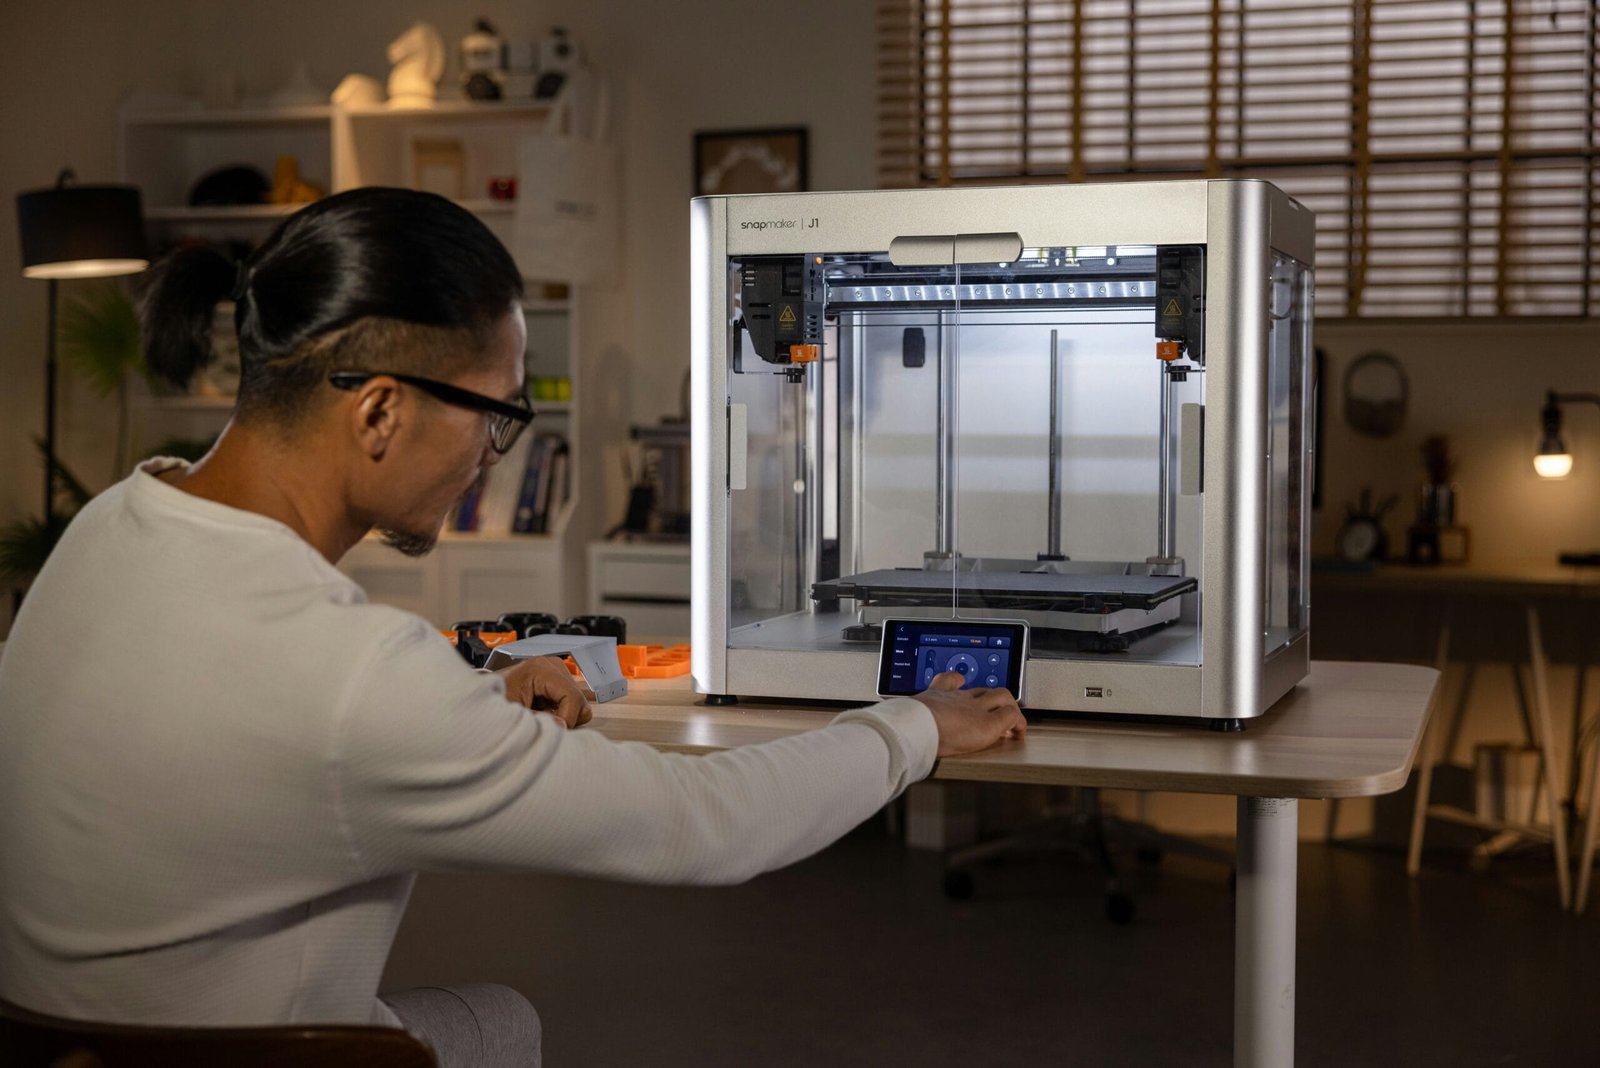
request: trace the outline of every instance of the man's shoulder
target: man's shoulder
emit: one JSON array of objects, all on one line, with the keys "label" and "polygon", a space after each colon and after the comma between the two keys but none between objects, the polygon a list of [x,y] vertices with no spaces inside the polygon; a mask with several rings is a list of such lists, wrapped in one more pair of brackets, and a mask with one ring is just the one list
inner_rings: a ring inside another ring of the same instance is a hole
[{"label": "man's shoulder", "polygon": [[363,590],[351,580],[344,583],[330,584],[323,607],[337,624],[350,630],[353,642],[372,647],[404,646],[426,641],[446,642],[443,636],[421,617],[409,611],[391,605],[369,601]]},{"label": "man's shoulder", "polygon": [[346,601],[334,599],[323,602],[315,611],[320,624],[310,629],[337,642],[341,657],[349,669],[360,674],[398,675],[414,678],[416,672],[430,673],[443,670],[451,674],[450,666],[461,664],[448,639],[427,620],[411,612],[389,605],[367,601],[353,584],[351,588],[359,599]]}]

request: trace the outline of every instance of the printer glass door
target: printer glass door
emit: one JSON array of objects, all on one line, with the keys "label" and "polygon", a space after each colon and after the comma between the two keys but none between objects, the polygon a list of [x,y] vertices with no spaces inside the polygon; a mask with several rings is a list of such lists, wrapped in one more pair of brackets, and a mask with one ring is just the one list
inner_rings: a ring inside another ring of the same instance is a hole
[{"label": "printer glass door", "polygon": [[[953,362],[953,523],[952,605],[964,617],[1019,618],[1032,624],[1034,658],[1090,658],[1114,654],[1131,659],[1190,665],[1200,663],[1198,583],[1201,547],[1200,498],[1180,496],[1180,442],[1184,407],[1203,404],[1203,367],[1197,362],[1158,360],[1152,290],[1156,249],[1110,250],[1077,257],[1085,282],[1041,301],[1029,277],[1040,268],[1028,254],[1008,271],[989,270],[963,292],[977,296],[952,312],[958,321],[949,345]],[[1173,364],[1194,368],[1173,376]]]}]

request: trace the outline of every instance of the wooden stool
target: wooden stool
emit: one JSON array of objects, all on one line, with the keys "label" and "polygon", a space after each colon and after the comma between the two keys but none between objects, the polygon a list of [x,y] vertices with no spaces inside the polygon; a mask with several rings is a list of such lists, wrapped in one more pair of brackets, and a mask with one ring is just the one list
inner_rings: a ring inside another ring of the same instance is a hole
[{"label": "wooden stool", "polygon": [[[1528,666],[1532,684],[1532,701],[1528,697],[1519,664],[1511,664],[1528,742],[1540,753],[1540,774],[1532,804],[1536,808],[1541,787],[1547,794],[1551,818],[1549,827],[1489,819],[1455,806],[1429,803],[1434,763],[1447,753],[1459,731],[1473,669],[1469,661],[1468,684],[1457,702],[1448,729],[1441,718],[1429,724],[1426,730],[1418,763],[1419,775],[1407,857],[1407,873],[1414,876],[1418,873],[1427,818],[1432,817],[1498,833],[1481,850],[1489,857],[1520,840],[1546,841],[1553,843],[1560,903],[1565,910],[1572,902],[1564,790],[1554,752],[1547,664],[1537,608],[1527,604],[1524,609],[1528,636]],[[1437,659],[1441,672],[1450,655],[1452,621],[1448,611],[1439,632]]]},{"label": "wooden stool", "polygon": [[[1582,816],[1584,832],[1578,859],[1576,888],[1572,906],[1573,912],[1581,914],[1586,908],[1597,841],[1600,836],[1600,737],[1588,741],[1591,746],[1588,768],[1588,792]],[[1579,664],[1577,689],[1578,697],[1575,702],[1574,757],[1581,748],[1577,740],[1581,735],[1576,726],[1581,719],[1581,703],[1588,663]],[[1600,730],[1600,719],[1590,726]],[[1576,774],[1577,763],[1575,759],[1574,768]]]}]

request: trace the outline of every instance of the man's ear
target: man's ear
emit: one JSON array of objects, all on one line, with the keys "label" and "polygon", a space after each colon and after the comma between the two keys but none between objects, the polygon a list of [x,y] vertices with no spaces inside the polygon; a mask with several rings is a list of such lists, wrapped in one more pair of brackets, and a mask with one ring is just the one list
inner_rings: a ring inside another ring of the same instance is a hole
[{"label": "man's ear", "polygon": [[396,436],[409,421],[411,415],[405,396],[394,379],[380,375],[363,383],[355,393],[349,416],[351,429],[364,454],[371,460],[381,459],[391,447]]}]

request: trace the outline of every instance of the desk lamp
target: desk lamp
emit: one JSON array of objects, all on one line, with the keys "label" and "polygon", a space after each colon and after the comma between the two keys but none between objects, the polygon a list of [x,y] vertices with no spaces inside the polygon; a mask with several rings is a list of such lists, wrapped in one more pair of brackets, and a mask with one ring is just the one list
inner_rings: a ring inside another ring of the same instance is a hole
[{"label": "desk lamp", "polygon": [[56,422],[56,329],[58,280],[106,277],[137,272],[149,266],[139,190],[128,185],[77,185],[71,169],[62,170],[54,187],[18,194],[17,205],[23,276],[48,280],[48,309],[46,383],[45,481],[44,518],[47,529],[54,518]]},{"label": "desk lamp", "polygon": [[[1542,434],[1538,452],[1534,459],[1534,466],[1540,477],[1548,479],[1565,478],[1571,471],[1573,460],[1561,438],[1562,404],[1589,403],[1600,407],[1600,393],[1558,393],[1552,390],[1547,392],[1546,402],[1541,412]],[[1559,559],[1562,564],[1577,566],[1600,566],[1600,552],[1561,553]]]}]

